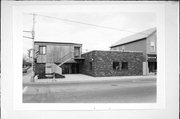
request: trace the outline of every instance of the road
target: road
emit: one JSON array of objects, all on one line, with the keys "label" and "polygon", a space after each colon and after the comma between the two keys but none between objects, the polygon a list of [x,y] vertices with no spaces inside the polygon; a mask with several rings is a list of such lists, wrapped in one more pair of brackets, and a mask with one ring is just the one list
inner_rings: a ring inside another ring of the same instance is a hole
[{"label": "road", "polygon": [[156,102],[156,81],[153,79],[145,79],[141,80],[137,79],[138,80],[116,80],[110,81],[94,82],[96,81],[90,82],[72,83],[46,84],[42,84],[26,85],[23,87],[28,87],[26,92],[23,95],[23,102],[26,103],[149,103]]}]

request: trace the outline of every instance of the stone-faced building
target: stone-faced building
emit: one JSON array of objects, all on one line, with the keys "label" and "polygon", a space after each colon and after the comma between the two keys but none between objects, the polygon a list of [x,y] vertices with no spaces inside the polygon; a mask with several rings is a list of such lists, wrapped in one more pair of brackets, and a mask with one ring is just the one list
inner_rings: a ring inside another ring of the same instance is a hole
[{"label": "stone-faced building", "polygon": [[143,72],[142,71],[143,54],[140,52],[129,52],[111,51],[92,51],[82,55],[82,57],[84,57],[85,61],[81,63],[80,68],[80,72],[83,74],[89,75],[97,77],[108,76],[129,76],[138,75],[142,75]]},{"label": "stone-faced building", "polygon": [[114,44],[110,47],[112,51],[122,51],[126,52],[130,51],[139,52],[139,51],[143,53],[143,75],[154,74],[156,74],[157,68],[157,35],[156,28],[151,28],[149,29],[148,29],[139,33],[135,34],[132,35],[121,39]]}]

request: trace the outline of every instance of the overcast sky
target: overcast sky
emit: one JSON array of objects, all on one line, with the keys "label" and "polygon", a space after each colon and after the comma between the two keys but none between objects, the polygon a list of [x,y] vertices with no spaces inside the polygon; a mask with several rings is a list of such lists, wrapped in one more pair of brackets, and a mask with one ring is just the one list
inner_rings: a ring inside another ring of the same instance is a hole
[{"label": "overcast sky", "polygon": [[[156,26],[156,17],[154,13],[133,13],[111,12],[100,12],[102,13],[94,12],[93,13],[89,12],[88,13],[84,12],[82,12],[60,13],[56,12],[58,13],[39,13],[39,14],[58,18],[81,22],[91,24],[103,26],[108,27],[112,27],[120,30],[116,30],[103,28],[87,25],[72,22],[57,20],[57,19],[39,16],[38,15],[36,16],[35,31],[35,41],[39,41],[60,42],[66,42],[79,43],[83,44],[83,52],[87,51],[96,50],[107,50],[111,49],[109,47],[117,41],[124,37]],[[32,15],[23,15],[23,29],[26,30],[32,30]],[[23,41],[24,52],[31,48],[32,44],[32,40],[24,38]],[[31,34],[29,33],[24,33],[25,36],[31,36]]]}]

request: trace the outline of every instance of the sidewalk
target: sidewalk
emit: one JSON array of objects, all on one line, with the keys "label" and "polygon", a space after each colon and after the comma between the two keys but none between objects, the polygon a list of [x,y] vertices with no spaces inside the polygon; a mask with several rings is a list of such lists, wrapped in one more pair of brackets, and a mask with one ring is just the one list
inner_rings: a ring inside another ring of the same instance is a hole
[{"label": "sidewalk", "polygon": [[155,81],[156,77],[155,75],[145,76],[120,76],[104,77],[94,77],[82,74],[67,74],[66,73],[65,78],[60,78],[53,80],[55,79],[39,79],[34,82],[29,82],[31,81],[27,82],[27,81],[22,83],[27,84],[52,84],[67,83],[76,83],[91,82],[106,81],[110,81],[111,79],[111,81],[115,80],[113,81],[117,80],[115,81],[120,80],[145,80],[152,79],[150,80],[154,79]]}]

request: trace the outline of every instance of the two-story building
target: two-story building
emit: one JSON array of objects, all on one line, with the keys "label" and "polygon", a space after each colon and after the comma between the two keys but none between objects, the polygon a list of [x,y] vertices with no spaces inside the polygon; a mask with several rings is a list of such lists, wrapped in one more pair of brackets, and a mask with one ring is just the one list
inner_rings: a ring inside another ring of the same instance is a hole
[{"label": "two-story building", "polygon": [[120,51],[124,52],[131,51],[139,51],[143,52],[143,75],[152,74],[156,74],[157,68],[157,35],[156,28],[151,28],[144,31],[138,33],[121,39],[114,44],[110,47],[112,51]]},{"label": "two-story building", "polygon": [[54,74],[53,74],[55,71],[55,77],[62,77],[62,74],[75,73],[79,73],[79,63],[84,59],[81,57],[82,49],[82,44],[72,43],[53,42],[47,42],[35,41],[34,44],[35,54],[34,52],[35,71],[35,75],[40,75],[37,77],[42,78],[53,77]]}]

